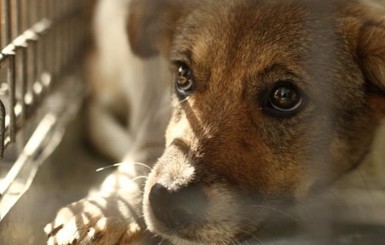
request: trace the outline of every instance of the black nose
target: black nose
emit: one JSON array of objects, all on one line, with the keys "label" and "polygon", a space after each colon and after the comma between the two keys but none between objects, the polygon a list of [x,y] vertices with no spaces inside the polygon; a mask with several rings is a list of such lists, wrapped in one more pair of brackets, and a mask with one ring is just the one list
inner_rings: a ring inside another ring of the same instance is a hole
[{"label": "black nose", "polygon": [[203,191],[199,185],[192,185],[181,189],[177,191],[171,191],[159,184],[155,184],[152,188],[149,195],[149,200],[153,213],[157,220],[161,222],[168,227],[173,228],[180,226],[186,226],[202,219],[204,215],[207,204],[207,199]]}]

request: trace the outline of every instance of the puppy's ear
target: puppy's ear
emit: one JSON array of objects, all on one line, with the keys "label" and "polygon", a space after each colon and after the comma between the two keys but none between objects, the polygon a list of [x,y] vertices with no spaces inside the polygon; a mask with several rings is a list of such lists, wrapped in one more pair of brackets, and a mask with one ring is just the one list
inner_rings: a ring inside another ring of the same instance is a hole
[{"label": "puppy's ear", "polygon": [[385,17],[382,15],[368,15],[357,10],[359,14],[347,19],[344,23],[344,27],[347,34],[349,44],[353,54],[362,71],[368,86],[370,94],[370,101],[374,108],[383,116],[385,115]]},{"label": "puppy's ear", "polygon": [[369,21],[363,24],[360,31],[358,39],[357,48],[357,55],[358,61],[362,68],[367,81],[373,85],[378,89],[385,95],[385,18],[373,21]]},{"label": "puppy's ear", "polygon": [[189,7],[187,2],[193,2],[195,1],[177,0],[132,0],[129,7],[128,24],[127,28],[129,37],[130,46],[135,54],[143,58],[150,57],[159,53],[166,55],[168,54],[174,33],[177,29],[178,23],[182,17],[186,15],[186,11]]}]

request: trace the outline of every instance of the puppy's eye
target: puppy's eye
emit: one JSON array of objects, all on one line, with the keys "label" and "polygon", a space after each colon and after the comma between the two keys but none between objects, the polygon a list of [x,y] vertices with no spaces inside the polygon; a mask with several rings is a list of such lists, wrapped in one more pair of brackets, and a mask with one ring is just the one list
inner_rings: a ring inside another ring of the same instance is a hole
[{"label": "puppy's eye", "polygon": [[176,77],[175,84],[176,90],[178,94],[185,97],[191,95],[194,90],[195,86],[193,75],[191,70],[185,63],[179,62],[177,65]]},{"label": "puppy's eye", "polygon": [[265,112],[274,116],[288,117],[299,111],[302,107],[304,100],[303,96],[301,92],[292,82],[288,81],[284,81],[282,82],[278,82],[274,87],[269,93],[266,99],[264,107]]}]

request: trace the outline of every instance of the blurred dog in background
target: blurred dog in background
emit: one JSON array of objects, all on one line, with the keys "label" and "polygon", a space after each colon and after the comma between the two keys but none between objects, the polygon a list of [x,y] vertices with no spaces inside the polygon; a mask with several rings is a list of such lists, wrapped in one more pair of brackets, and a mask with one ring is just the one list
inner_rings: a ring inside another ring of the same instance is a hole
[{"label": "blurred dog in background", "polygon": [[[356,186],[369,185],[360,175],[368,173],[377,178],[367,180],[372,184],[385,184],[375,181],[385,175],[384,167],[371,153],[375,135],[385,114],[385,11],[380,5],[356,0],[320,1],[291,0],[287,1],[250,0],[228,1],[134,0],[99,0],[95,11],[94,28],[96,48],[89,58],[88,71],[92,94],[89,103],[89,128],[92,141],[99,150],[114,159],[123,161],[118,170],[107,178],[99,191],[82,200],[60,210],[55,220],[45,228],[50,244],[97,244],[154,243],[160,239],[176,244],[233,244],[254,236],[255,232],[283,211],[310,196],[318,196],[321,190],[342,178]],[[348,200],[350,192],[340,192],[341,199]],[[365,170],[360,167],[367,161]]]}]

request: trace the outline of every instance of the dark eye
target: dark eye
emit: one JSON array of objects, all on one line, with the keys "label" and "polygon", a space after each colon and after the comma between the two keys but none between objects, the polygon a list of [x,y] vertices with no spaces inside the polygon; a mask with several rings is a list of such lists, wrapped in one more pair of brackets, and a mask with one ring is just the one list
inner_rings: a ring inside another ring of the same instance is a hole
[{"label": "dark eye", "polygon": [[274,87],[269,93],[266,99],[264,109],[266,112],[275,116],[287,117],[292,115],[299,111],[302,107],[304,100],[303,96],[301,92],[292,82],[288,81],[278,82]]},{"label": "dark eye", "polygon": [[195,85],[193,75],[191,70],[187,65],[187,64],[181,62],[177,62],[177,69],[176,73],[175,84],[176,90],[178,94],[183,96],[184,97],[191,95],[195,87]]}]

